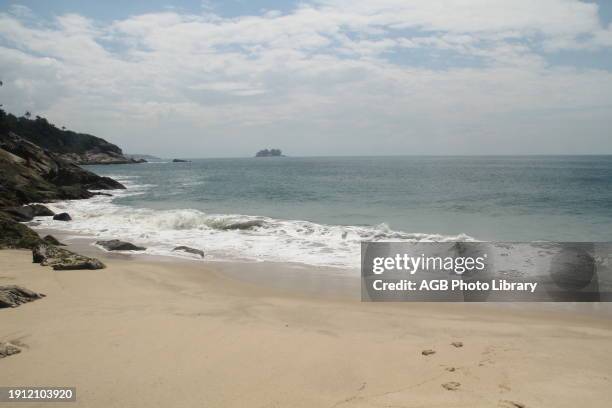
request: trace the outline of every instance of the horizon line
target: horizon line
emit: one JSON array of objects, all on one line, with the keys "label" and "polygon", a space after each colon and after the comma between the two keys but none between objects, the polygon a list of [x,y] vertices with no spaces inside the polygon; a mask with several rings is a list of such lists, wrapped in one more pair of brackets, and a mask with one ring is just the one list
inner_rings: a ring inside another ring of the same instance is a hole
[{"label": "horizon line", "polygon": [[251,158],[264,159],[310,158],[389,158],[412,157],[506,157],[605,157],[612,156],[612,153],[532,153],[510,154],[399,154],[377,155],[285,155],[277,157],[237,156],[218,156],[196,157],[180,156],[160,157],[154,154],[142,153],[124,153],[124,155],[131,156],[152,156],[163,160],[184,159],[192,160],[215,159],[247,159]]}]

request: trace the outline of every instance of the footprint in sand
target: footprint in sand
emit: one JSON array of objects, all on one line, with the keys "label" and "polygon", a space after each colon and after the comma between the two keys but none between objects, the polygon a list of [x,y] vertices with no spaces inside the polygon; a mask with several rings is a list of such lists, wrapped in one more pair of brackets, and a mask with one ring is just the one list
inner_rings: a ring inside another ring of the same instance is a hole
[{"label": "footprint in sand", "polygon": [[458,382],[453,381],[449,382],[441,384],[441,386],[447,390],[451,391],[455,391],[459,388],[461,384]]},{"label": "footprint in sand", "polygon": [[21,349],[15,345],[7,342],[0,342],[0,358],[4,358],[21,352]]},{"label": "footprint in sand", "polygon": [[509,385],[505,384],[501,383],[503,384],[499,384],[498,387],[502,392],[507,392],[511,391],[511,387]]},{"label": "footprint in sand", "polygon": [[490,346],[485,349],[481,354],[484,358],[480,360],[478,365],[480,366],[491,365],[495,364],[495,362],[491,356],[495,356],[496,352],[495,348]]}]

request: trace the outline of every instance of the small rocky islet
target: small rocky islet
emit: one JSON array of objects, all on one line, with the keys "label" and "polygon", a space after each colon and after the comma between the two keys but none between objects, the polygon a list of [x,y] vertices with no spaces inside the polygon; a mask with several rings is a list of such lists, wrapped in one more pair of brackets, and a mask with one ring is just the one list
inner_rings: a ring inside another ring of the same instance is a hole
[{"label": "small rocky islet", "polygon": [[255,155],[255,157],[284,157],[281,150],[279,149],[271,148],[273,149],[265,149],[258,151]]}]

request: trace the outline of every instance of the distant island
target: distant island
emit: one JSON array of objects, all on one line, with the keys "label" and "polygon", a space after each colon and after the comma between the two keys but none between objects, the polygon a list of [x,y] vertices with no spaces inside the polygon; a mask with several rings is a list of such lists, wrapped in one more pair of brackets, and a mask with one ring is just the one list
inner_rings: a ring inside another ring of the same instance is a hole
[{"label": "distant island", "polygon": [[258,151],[255,156],[256,157],[284,157],[281,150],[279,149],[264,149],[259,151]]}]

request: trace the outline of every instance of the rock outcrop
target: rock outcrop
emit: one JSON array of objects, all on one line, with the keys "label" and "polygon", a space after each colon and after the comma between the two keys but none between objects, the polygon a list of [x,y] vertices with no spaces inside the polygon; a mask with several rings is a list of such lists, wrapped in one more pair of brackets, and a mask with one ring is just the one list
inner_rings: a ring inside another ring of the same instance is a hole
[{"label": "rock outcrop", "polygon": [[125,156],[119,147],[101,138],[92,135],[74,132],[66,129],[61,129],[50,123],[45,118],[39,117],[32,119],[28,117],[18,117],[0,110],[1,131],[14,133],[65,160],[77,164],[120,164],[141,163],[147,161],[142,159],[135,159]]},{"label": "rock outcrop", "polygon": [[44,243],[35,247],[32,252],[34,263],[39,263],[43,266],[50,266],[55,270],[93,270],[106,268],[104,264],[96,258],[92,258],[80,255],[66,249]]},{"label": "rock outcrop", "polygon": [[[61,131],[43,119],[16,118],[0,109],[0,248],[28,248],[33,250],[33,260],[44,265],[52,266],[54,270],[75,269],[104,269],[104,264],[97,259],[78,255],[57,245],[61,245],[56,239],[50,236],[41,239],[38,234],[23,223],[29,221],[38,216],[52,216],[56,219],[66,221],[71,219],[67,213],[55,214],[45,206],[38,204],[23,205],[33,202],[45,202],[63,199],[80,199],[89,198],[96,194],[88,190],[125,189],[123,185],[109,177],[102,177],[81,168],[75,162],[66,160],[62,155],[71,153],[88,154],[92,152],[105,152],[116,157],[123,155],[119,148],[101,139],[68,131]],[[28,291],[18,287],[6,287],[0,294],[0,300],[9,305],[29,296]],[[24,137],[18,135],[15,131],[23,133]],[[43,148],[32,142],[40,143]]]},{"label": "rock outcrop", "polygon": [[[67,161],[63,156],[72,153],[85,155],[102,153],[115,158],[122,156],[121,149],[101,139],[58,129],[43,119],[16,118],[0,109],[0,248],[32,248],[33,261],[52,267],[56,270],[79,269],[100,269],[105,267],[103,263],[96,259],[76,254],[64,248],[59,248],[60,243],[49,235],[42,240],[37,233],[21,222],[29,221],[38,216],[52,216],[57,220],[67,221],[71,219],[67,213],[55,214],[45,206],[38,204],[23,205],[33,202],[44,202],[63,199],[82,199],[92,197],[95,193],[88,190],[124,189],[123,185],[111,178],[99,176],[80,167],[69,156]],[[11,299],[18,301],[29,296],[28,291],[18,287],[5,287],[0,299],[6,304],[11,305]],[[23,137],[14,132],[23,132]],[[40,143],[43,147],[32,142]]]},{"label": "rock outcrop", "polygon": [[27,226],[16,221],[0,211],[0,249],[5,248],[26,248],[30,249],[35,247],[41,243],[41,240],[38,234]]},{"label": "rock outcrop", "polygon": [[117,240],[108,240],[106,241],[97,241],[96,244],[104,248],[109,251],[143,251],[147,249],[144,247],[137,246],[131,243],[123,241]]},{"label": "rock outcrop", "polygon": [[45,296],[44,294],[37,293],[25,288],[19,286],[13,285],[6,286],[0,286],[0,308],[5,308],[9,307],[13,308],[25,303],[39,299]]},{"label": "rock outcrop", "polygon": [[53,236],[51,235],[47,235],[41,239],[46,243],[50,245],[63,246],[65,246],[66,245],[62,243]]},{"label": "rock outcrop", "polygon": [[159,157],[151,155],[143,154],[125,154],[123,155],[131,159],[142,162],[159,162],[163,161],[163,159]]},{"label": "rock outcrop", "polygon": [[65,160],[81,165],[95,165],[118,164],[133,164],[146,163],[146,159],[136,159],[127,157],[122,154],[118,154],[110,152],[103,152],[94,150],[81,153],[60,153],[59,156]]},{"label": "rock outcrop", "polygon": [[42,216],[51,216],[55,215],[55,213],[47,207],[43,205],[39,204],[33,204],[26,206],[33,210],[33,214],[35,217]]},{"label": "rock outcrop", "polygon": [[190,162],[189,160],[179,159],[173,159],[172,162],[175,163],[186,163]]},{"label": "rock outcrop", "polygon": [[18,207],[7,207],[2,210],[10,217],[16,221],[22,222],[31,221],[34,217],[39,216],[53,216],[55,213],[45,206],[38,204],[29,205]]},{"label": "rock outcrop", "polygon": [[90,198],[93,194],[88,190],[109,189],[120,189],[125,188],[122,184],[108,177],[102,177],[81,168],[76,164],[68,162],[11,132],[4,134],[0,133],[0,184],[1,188],[0,197],[0,208],[17,206],[33,202],[46,202],[59,199],[73,199]]}]

